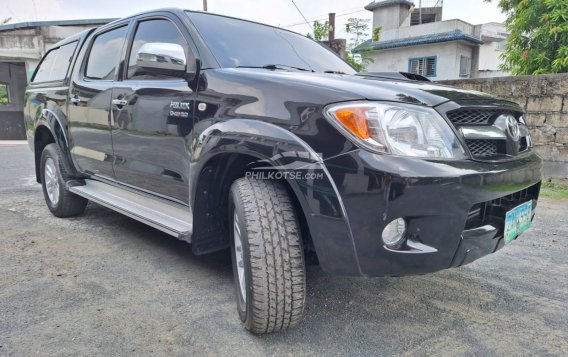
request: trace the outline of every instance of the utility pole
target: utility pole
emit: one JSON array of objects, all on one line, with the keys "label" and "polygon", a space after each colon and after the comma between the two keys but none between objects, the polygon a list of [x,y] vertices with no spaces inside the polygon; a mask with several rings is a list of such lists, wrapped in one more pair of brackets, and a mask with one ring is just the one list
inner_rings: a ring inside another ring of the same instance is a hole
[{"label": "utility pole", "polygon": [[207,12],[207,0],[203,0],[203,11]]},{"label": "utility pole", "polygon": [[331,41],[335,40],[335,13],[329,13],[329,22],[328,20],[329,25],[329,29],[328,40]]},{"label": "utility pole", "polygon": [[419,0],[419,24],[422,24],[422,0]]}]

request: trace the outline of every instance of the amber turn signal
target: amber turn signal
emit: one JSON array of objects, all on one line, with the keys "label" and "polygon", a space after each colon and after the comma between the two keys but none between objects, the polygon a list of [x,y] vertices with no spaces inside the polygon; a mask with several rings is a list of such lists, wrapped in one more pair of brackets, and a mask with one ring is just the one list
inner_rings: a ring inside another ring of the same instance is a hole
[{"label": "amber turn signal", "polygon": [[362,139],[368,139],[370,136],[370,131],[367,124],[366,111],[369,109],[365,108],[345,108],[338,110],[334,113],[336,118],[352,133],[358,137]]}]

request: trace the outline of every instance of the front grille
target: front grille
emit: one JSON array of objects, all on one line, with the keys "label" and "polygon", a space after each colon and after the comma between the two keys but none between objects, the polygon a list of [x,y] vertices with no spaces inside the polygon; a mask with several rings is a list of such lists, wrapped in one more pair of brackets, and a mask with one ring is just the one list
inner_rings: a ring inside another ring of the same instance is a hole
[{"label": "front grille", "polygon": [[473,156],[477,158],[483,158],[493,156],[499,153],[499,149],[498,140],[466,140],[467,146]]},{"label": "front grille", "polygon": [[458,110],[451,111],[447,113],[448,119],[455,125],[490,125],[490,120],[496,112],[495,110],[483,109],[460,109]]},{"label": "front grille", "polygon": [[489,201],[476,204],[469,211],[464,230],[477,228],[489,224],[493,225],[500,229],[500,233],[502,234],[506,212],[523,203],[533,200],[533,210],[536,205],[540,189],[540,183],[536,184],[518,192]]},{"label": "front grille", "polygon": [[519,152],[521,152],[526,151],[528,148],[528,142],[527,137],[523,137],[520,139]]}]

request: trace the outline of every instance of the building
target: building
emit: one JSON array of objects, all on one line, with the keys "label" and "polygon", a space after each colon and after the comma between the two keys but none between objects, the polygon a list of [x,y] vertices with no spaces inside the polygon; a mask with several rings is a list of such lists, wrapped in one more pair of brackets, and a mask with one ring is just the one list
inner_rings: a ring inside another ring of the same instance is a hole
[{"label": "building", "polygon": [[114,19],[96,19],[92,20],[79,20],[34,22],[0,25],[0,140],[7,139],[24,139],[23,117],[24,95],[26,85],[42,57],[54,44],[63,39],[86,29],[102,25]]},{"label": "building", "polygon": [[410,72],[420,74],[435,80],[502,76],[507,74],[497,69],[501,61],[500,56],[508,35],[504,26],[498,23],[491,23],[479,25],[473,25],[461,20],[452,20],[442,21],[443,0],[421,0],[422,8],[416,8],[413,2],[406,0],[385,0],[371,2],[364,8],[373,12],[373,29],[381,27],[377,41],[370,39],[357,48],[356,52],[365,52],[375,61],[367,66],[368,72]]}]

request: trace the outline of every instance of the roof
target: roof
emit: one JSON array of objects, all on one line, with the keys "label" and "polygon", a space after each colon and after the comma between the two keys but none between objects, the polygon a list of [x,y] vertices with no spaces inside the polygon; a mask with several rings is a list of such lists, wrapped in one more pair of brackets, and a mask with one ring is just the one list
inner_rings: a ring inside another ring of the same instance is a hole
[{"label": "roof", "polygon": [[483,44],[482,40],[476,37],[466,34],[459,30],[454,30],[449,32],[414,37],[380,42],[374,42],[371,40],[367,40],[355,49],[354,52],[363,52],[371,50],[378,50],[412,46],[436,43],[455,41],[463,40],[477,44]]},{"label": "roof", "polygon": [[405,0],[385,0],[381,1],[374,1],[368,4],[364,7],[367,10],[372,11],[375,9],[388,6],[397,5],[405,5],[409,7],[415,6],[413,5],[415,4],[411,1]]},{"label": "roof", "polygon": [[100,25],[108,23],[117,19],[113,18],[105,18],[103,19],[89,19],[67,20],[41,21],[26,22],[10,24],[0,25],[0,32],[5,31],[15,30],[46,26],[68,26],[91,25]]}]

